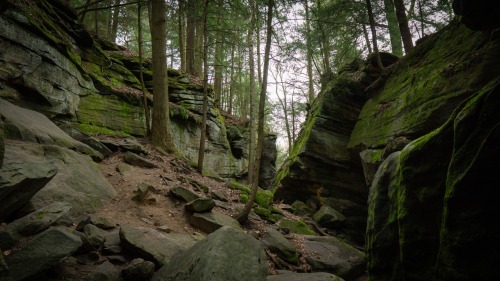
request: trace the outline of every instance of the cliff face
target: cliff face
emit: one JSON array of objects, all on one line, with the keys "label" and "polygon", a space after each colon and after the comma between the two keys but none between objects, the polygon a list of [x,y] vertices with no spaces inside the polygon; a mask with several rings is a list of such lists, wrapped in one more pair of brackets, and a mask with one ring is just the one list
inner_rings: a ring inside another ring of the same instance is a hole
[{"label": "cliff face", "polygon": [[[17,105],[41,112],[56,122],[69,122],[84,132],[91,134],[102,134],[144,136],[146,132],[141,86],[138,78],[140,66],[137,56],[113,44],[94,38],[77,23],[75,12],[63,1],[41,1],[3,1],[0,7],[0,97]],[[176,148],[194,163],[197,161],[202,107],[203,87],[189,77],[174,70],[169,70],[169,92],[172,122],[171,131]],[[245,155],[234,155],[227,137],[224,119],[215,106],[210,91],[205,167],[223,177],[231,177],[242,172],[246,168],[247,160]],[[142,64],[146,86],[152,93],[152,81],[151,62],[146,61]],[[151,107],[152,96],[147,97]]]},{"label": "cliff face", "polygon": [[498,31],[473,31],[458,22],[452,22],[449,26],[423,40],[413,51],[370,82],[375,81],[367,89],[362,77],[367,75],[367,66],[338,74],[320,94],[314,103],[291,156],[280,170],[275,183],[277,197],[287,200],[316,201],[330,206],[346,216],[346,223],[331,228],[355,241],[365,234],[363,220],[367,209],[366,246],[371,280],[491,280],[498,273],[493,264],[500,261],[498,240],[500,229],[494,221],[500,210],[493,198],[495,182],[492,162],[499,156],[498,144],[500,63],[500,37]]}]

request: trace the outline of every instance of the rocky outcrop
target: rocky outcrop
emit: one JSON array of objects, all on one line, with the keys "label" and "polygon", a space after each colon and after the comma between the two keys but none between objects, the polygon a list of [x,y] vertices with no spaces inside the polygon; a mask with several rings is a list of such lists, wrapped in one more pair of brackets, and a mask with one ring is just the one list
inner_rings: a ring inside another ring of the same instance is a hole
[{"label": "rocky outcrop", "polygon": [[228,227],[224,227],[211,234],[184,253],[156,272],[152,280],[154,281],[173,280],[230,280],[253,281],[266,280],[267,270],[267,264],[264,250],[259,241],[241,231]]},{"label": "rocky outcrop", "polygon": [[299,200],[304,201],[311,199],[318,205],[325,201],[346,217],[343,230],[350,238],[359,242],[363,242],[366,216],[366,200],[368,193],[359,157],[347,148],[349,137],[356,123],[359,111],[366,100],[366,95],[363,90],[373,81],[374,66],[357,59],[339,74],[319,93],[318,97],[314,100],[303,128],[289,157],[279,171],[274,184],[275,189],[279,184],[281,187],[276,190],[275,198],[282,199],[289,203]]}]

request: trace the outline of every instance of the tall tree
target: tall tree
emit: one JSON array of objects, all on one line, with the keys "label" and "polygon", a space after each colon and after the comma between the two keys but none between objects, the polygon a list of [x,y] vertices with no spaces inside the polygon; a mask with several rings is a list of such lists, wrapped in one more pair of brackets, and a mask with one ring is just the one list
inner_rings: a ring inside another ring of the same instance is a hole
[{"label": "tall tree", "polygon": [[313,55],[311,34],[310,17],[308,0],[304,0],[305,15],[306,32],[307,63],[308,85],[308,102],[311,104],[314,98],[314,87],[313,78],[312,63]]},{"label": "tall tree", "polygon": [[250,0],[249,2],[251,14],[250,19],[250,26],[248,30],[247,38],[248,50],[248,54],[250,77],[249,85],[250,113],[250,131],[248,151],[248,181],[250,185],[253,185],[253,182],[257,180],[258,182],[258,176],[254,175],[254,171],[253,166],[254,166],[255,148],[255,106],[256,102],[255,83],[255,74],[254,51],[254,35],[253,33],[255,25],[255,16],[256,18],[255,9],[255,0]]},{"label": "tall tree", "polygon": [[379,68],[382,69],[384,68],[380,57],[377,41],[377,37],[373,12],[371,4],[371,0],[366,0],[367,11],[369,19],[370,26],[372,35],[373,47],[376,57]]},{"label": "tall tree", "polygon": [[405,10],[405,6],[403,0],[394,0],[394,4],[399,27],[405,51],[405,53],[407,53],[413,49],[413,45],[412,36],[409,28],[408,21]]},{"label": "tall tree", "polygon": [[195,64],[195,60],[196,24],[196,7],[198,0],[187,0],[187,17],[186,40],[186,68],[188,74],[192,75],[196,74]]},{"label": "tall tree", "polygon": [[384,0],[384,5],[389,32],[391,44],[392,51],[395,55],[402,56],[403,54],[403,50],[401,34],[399,29],[397,17],[395,11],[394,4],[393,0]]},{"label": "tall tree", "polygon": [[114,0],[113,16],[112,23],[110,39],[112,42],[116,42],[117,35],[118,31],[118,25],[120,10],[120,0]]},{"label": "tall tree", "polygon": [[153,109],[152,132],[152,136],[151,140],[153,145],[158,149],[168,152],[174,152],[175,148],[170,133],[168,86],[167,66],[166,55],[166,5],[165,0],[151,0],[151,18],[152,24],[151,28],[153,64],[153,92],[154,96]]},{"label": "tall tree", "polygon": [[179,48],[180,64],[181,72],[186,72],[186,57],[185,36],[186,25],[185,22],[185,1],[187,0],[179,0],[178,3],[178,34]]},{"label": "tall tree", "polygon": [[[264,58],[263,77],[263,81],[261,87],[259,106],[259,114],[257,134],[258,134],[256,157],[254,164],[254,174],[258,179],[259,172],[264,139],[264,130],[265,108],[267,87],[269,64],[270,53],[272,34],[272,25],[274,1],[272,0],[268,0],[266,29],[266,41]],[[252,191],[248,200],[243,210],[237,217],[238,221],[242,223],[246,221],[253,205],[257,193],[258,185],[258,180],[254,180],[252,186]]]},{"label": "tall tree", "polygon": [[140,76],[140,80],[143,96],[143,103],[145,116],[146,128],[146,135],[149,136],[151,135],[150,120],[150,115],[148,102],[147,95],[148,93],[144,83],[143,66],[143,58],[142,29],[142,5],[140,0],[137,6],[138,13],[137,11],[138,29],[138,46],[139,66],[140,70],[139,72]]},{"label": "tall tree", "polygon": [[201,132],[199,149],[198,160],[198,165],[197,169],[200,174],[204,173],[203,172],[205,151],[206,131],[207,116],[208,106],[208,47],[208,34],[207,30],[208,22],[208,12],[209,0],[205,0],[204,10],[203,15],[203,30],[204,28],[203,37],[203,54],[204,74],[203,85],[204,89],[203,98],[202,121],[200,125],[201,127]]},{"label": "tall tree", "polygon": [[223,79],[222,74],[222,62],[223,58],[222,37],[222,30],[223,4],[223,0],[218,0],[218,8],[219,12],[217,16],[217,25],[215,42],[214,61],[214,83],[215,105],[217,108],[221,108],[222,82]]}]

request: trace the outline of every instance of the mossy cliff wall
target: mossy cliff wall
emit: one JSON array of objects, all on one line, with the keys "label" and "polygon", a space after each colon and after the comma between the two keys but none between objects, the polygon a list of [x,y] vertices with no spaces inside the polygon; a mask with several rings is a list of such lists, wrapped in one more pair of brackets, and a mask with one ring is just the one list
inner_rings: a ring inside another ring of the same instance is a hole
[{"label": "mossy cliff wall", "polygon": [[[498,274],[500,225],[496,222],[500,211],[496,199],[495,159],[499,158],[500,92],[500,31],[472,31],[456,21],[447,27],[423,40],[415,49],[393,66],[365,91],[366,102],[352,112],[360,115],[338,123],[328,122],[331,127],[321,140],[323,156],[313,156],[311,147],[319,143],[313,132],[326,128],[318,117],[323,107],[336,108],[346,103],[341,100],[324,98],[341,94],[346,88],[322,90],[314,104],[292,155],[281,169],[276,182],[277,193],[290,201],[318,197],[342,213],[342,205],[332,200],[326,200],[323,194],[345,199],[345,195],[337,192],[340,186],[345,186],[346,192],[352,194],[363,189],[368,197],[367,203],[359,203],[362,208],[368,208],[366,243],[370,281],[421,280],[494,280]],[[350,167],[340,161],[326,169],[319,164],[323,158],[338,159],[350,159]],[[338,179],[332,177],[340,168],[345,168],[357,176]],[[333,133],[340,128],[347,128],[348,132],[341,136]],[[340,84],[341,74],[335,77],[331,85]],[[306,179],[314,179],[320,172],[325,176],[315,181]],[[334,109],[330,114],[344,116]]]},{"label": "mossy cliff wall", "polygon": [[[15,104],[44,113],[55,121],[72,123],[86,133],[99,134],[146,136],[145,119],[139,75],[140,64],[136,55],[111,43],[92,37],[76,20],[76,13],[62,0],[10,1],[1,1],[0,11],[0,97]],[[197,162],[202,108],[203,87],[185,75],[173,70],[169,70],[169,96],[171,104],[172,127],[171,132],[177,149],[193,162]],[[205,167],[224,177],[231,177],[245,170],[248,161],[244,155],[234,157],[227,137],[224,121],[210,96],[209,103],[208,129],[205,159]],[[152,92],[152,82],[151,61],[145,61],[142,65],[146,87]],[[152,106],[152,96],[148,95],[148,105]]]}]

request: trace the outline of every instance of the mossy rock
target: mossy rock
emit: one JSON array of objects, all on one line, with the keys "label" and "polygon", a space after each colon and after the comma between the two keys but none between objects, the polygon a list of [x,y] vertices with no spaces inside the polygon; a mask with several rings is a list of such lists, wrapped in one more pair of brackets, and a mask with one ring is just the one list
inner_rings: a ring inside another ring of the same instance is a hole
[{"label": "mossy rock", "polygon": [[243,193],[247,194],[248,196],[251,193],[251,189],[247,186],[243,184],[239,183],[235,181],[233,181],[228,184],[228,186],[229,188],[235,190],[239,190]]},{"label": "mossy rock", "polygon": [[240,202],[245,204],[246,203],[248,202],[249,198],[248,194],[242,193],[240,195]]},{"label": "mossy rock", "polygon": [[255,213],[261,217],[262,218],[267,219],[272,214],[270,209],[269,211],[269,209],[257,206],[257,207],[254,208]]},{"label": "mossy rock", "polygon": [[264,190],[259,188],[256,195],[255,202],[262,207],[267,209],[268,208],[270,207],[273,201],[273,193],[269,190]]},{"label": "mossy rock", "polygon": [[278,223],[280,228],[285,228],[289,230],[292,233],[304,235],[316,235],[316,232],[312,229],[306,224],[302,221],[292,220],[293,219],[282,218]]}]

